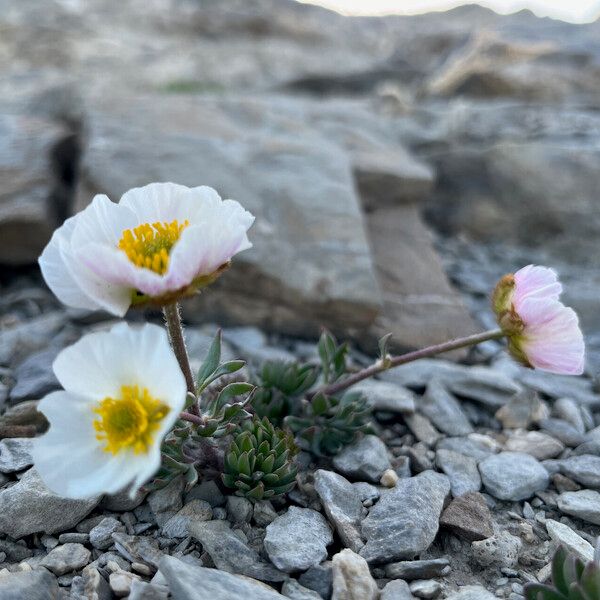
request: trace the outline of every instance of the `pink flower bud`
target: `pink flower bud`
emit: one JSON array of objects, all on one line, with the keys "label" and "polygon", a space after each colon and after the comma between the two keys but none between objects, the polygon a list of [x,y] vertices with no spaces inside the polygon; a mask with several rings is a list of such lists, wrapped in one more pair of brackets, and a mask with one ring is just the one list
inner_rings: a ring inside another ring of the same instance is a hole
[{"label": "pink flower bud", "polygon": [[507,337],[509,351],[516,360],[526,366],[556,373],[578,375],[583,372],[585,348],[583,338],[576,313],[570,308],[563,305],[559,299],[563,289],[554,270],[545,267],[530,265],[512,274],[504,276],[497,285],[492,296],[493,308],[500,326]]}]

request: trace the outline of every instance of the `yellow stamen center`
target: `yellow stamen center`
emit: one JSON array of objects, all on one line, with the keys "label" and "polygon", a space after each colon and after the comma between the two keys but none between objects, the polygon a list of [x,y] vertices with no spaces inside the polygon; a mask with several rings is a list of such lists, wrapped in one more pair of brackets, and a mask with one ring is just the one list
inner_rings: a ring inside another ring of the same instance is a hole
[{"label": "yellow stamen center", "polygon": [[145,223],[138,226],[124,231],[117,247],[125,252],[127,256],[136,266],[149,269],[161,275],[165,273],[168,269],[170,250],[178,240],[182,232],[189,224],[188,220],[180,224],[176,219],[169,223],[165,222]]},{"label": "yellow stamen center", "polygon": [[94,420],[94,427],[97,432],[96,439],[104,443],[104,451],[116,454],[122,450],[133,450],[135,454],[147,453],[153,441],[153,434],[159,429],[161,420],[169,413],[170,409],[166,404],[152,397],[147,388],[140,390],[138,386],[121,386],[121,397],[116,399],[109,397],[103,399],[94,411],[101,418]]}]

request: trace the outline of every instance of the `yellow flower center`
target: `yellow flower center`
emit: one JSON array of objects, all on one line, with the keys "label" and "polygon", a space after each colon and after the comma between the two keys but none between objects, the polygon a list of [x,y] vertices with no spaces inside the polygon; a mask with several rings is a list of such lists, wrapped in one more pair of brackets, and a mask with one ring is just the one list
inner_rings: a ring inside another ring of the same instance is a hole
[{"label": "yellow flower center", "polygon": [[121,386],[121,397],[116,399],[109,397],[103,399],[94,411],[101,418],[94,420],[94,427],[97,432],[96,439],[104,443],[104,451],[116,454],[120,451],[132,449],[136,454],[147,453],[153,441],[153,434],[159,429],[161,420],[169,413],[170,409],[166,404],[152,397],[147,388],[140,390],[138,386]]},{"label": "yellow flower center", "polygon": [[124,231],[117,247],[125,252],[127,256],[136,266],[149,269],[161,275],[165,273],[168,268],[170,251],[179,238],[183,229],[189,225],[188,219],[180,225],[176,219],[169,223],[165,222],[145,223],[138,226]]}]

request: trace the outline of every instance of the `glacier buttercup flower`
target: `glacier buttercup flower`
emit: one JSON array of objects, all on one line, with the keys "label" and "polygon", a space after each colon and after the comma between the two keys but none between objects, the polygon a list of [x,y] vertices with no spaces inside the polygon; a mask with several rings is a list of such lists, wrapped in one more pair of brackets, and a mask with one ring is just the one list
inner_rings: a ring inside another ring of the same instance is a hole
[{"label": "glacier buttercup flower", "polygon": [[62,497],[85,498],[101,494],[110,494],[129,487],[131,495],[158,470],[161,460],[160,447],[162,441],[184,408],[186,393],[185,379],[169,344],[166,332],[160,327],[148,324],[136,329],[124,323],[115,326],[109,331],[89,334],[60,353],[53,364],[54,371],[64,390],[51,393],[41,401],[38,408],[50,422],[49,432],[34,441],[33,456],[36,469],[47,486]]},{"label": "glacier buttercup flower", "polygon": [[493,297],[493,307],[500,326],[507,337],[509,350],[513,357],[524,365],[556,373],[576,375],[583,373],[585,348],[583,338],[576,313],[570,308],[563,305],[559,298],[562,292],[562,286],[553,270],[545,267],[529,265],[512,274],[504,276],[497,285]]},{"label": "glacier buttercup flower", "polygon": [[111,202],[106,195],[97,195],[86,209],[65,221],[54,233],[39,260],[43,276],[50,288],[63,303],[76,308],[103,309],[117,316],[123,316],[131,304],[166,304],[192,293],[213,281],[228,265],[234,255],[252,246],[246,234],[255,218],[234,200],[222,200],[214,189],[207,187],[190,188],[172,183],[154,183],[147,186],[130,190],[123,195],[118,204]]}]

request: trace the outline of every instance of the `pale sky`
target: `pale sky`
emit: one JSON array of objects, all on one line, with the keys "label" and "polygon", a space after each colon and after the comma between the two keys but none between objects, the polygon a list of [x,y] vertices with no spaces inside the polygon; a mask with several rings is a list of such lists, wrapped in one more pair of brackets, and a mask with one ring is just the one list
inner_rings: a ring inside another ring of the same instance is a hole
[{"label": "pale sky", "polygon": [[[478,0],[477,3],[493,9],[497,12],[505,14],[517,11],[526,8],[531,10],[540,17],[545,16],[572,22],[591,22],[600,16],[600,0]],[[377,15],[386,14],[416,14],[430,11],[443,10],[469,3],[464,0],[298,0],[307,3],[318,4],[345,14]]]}]

